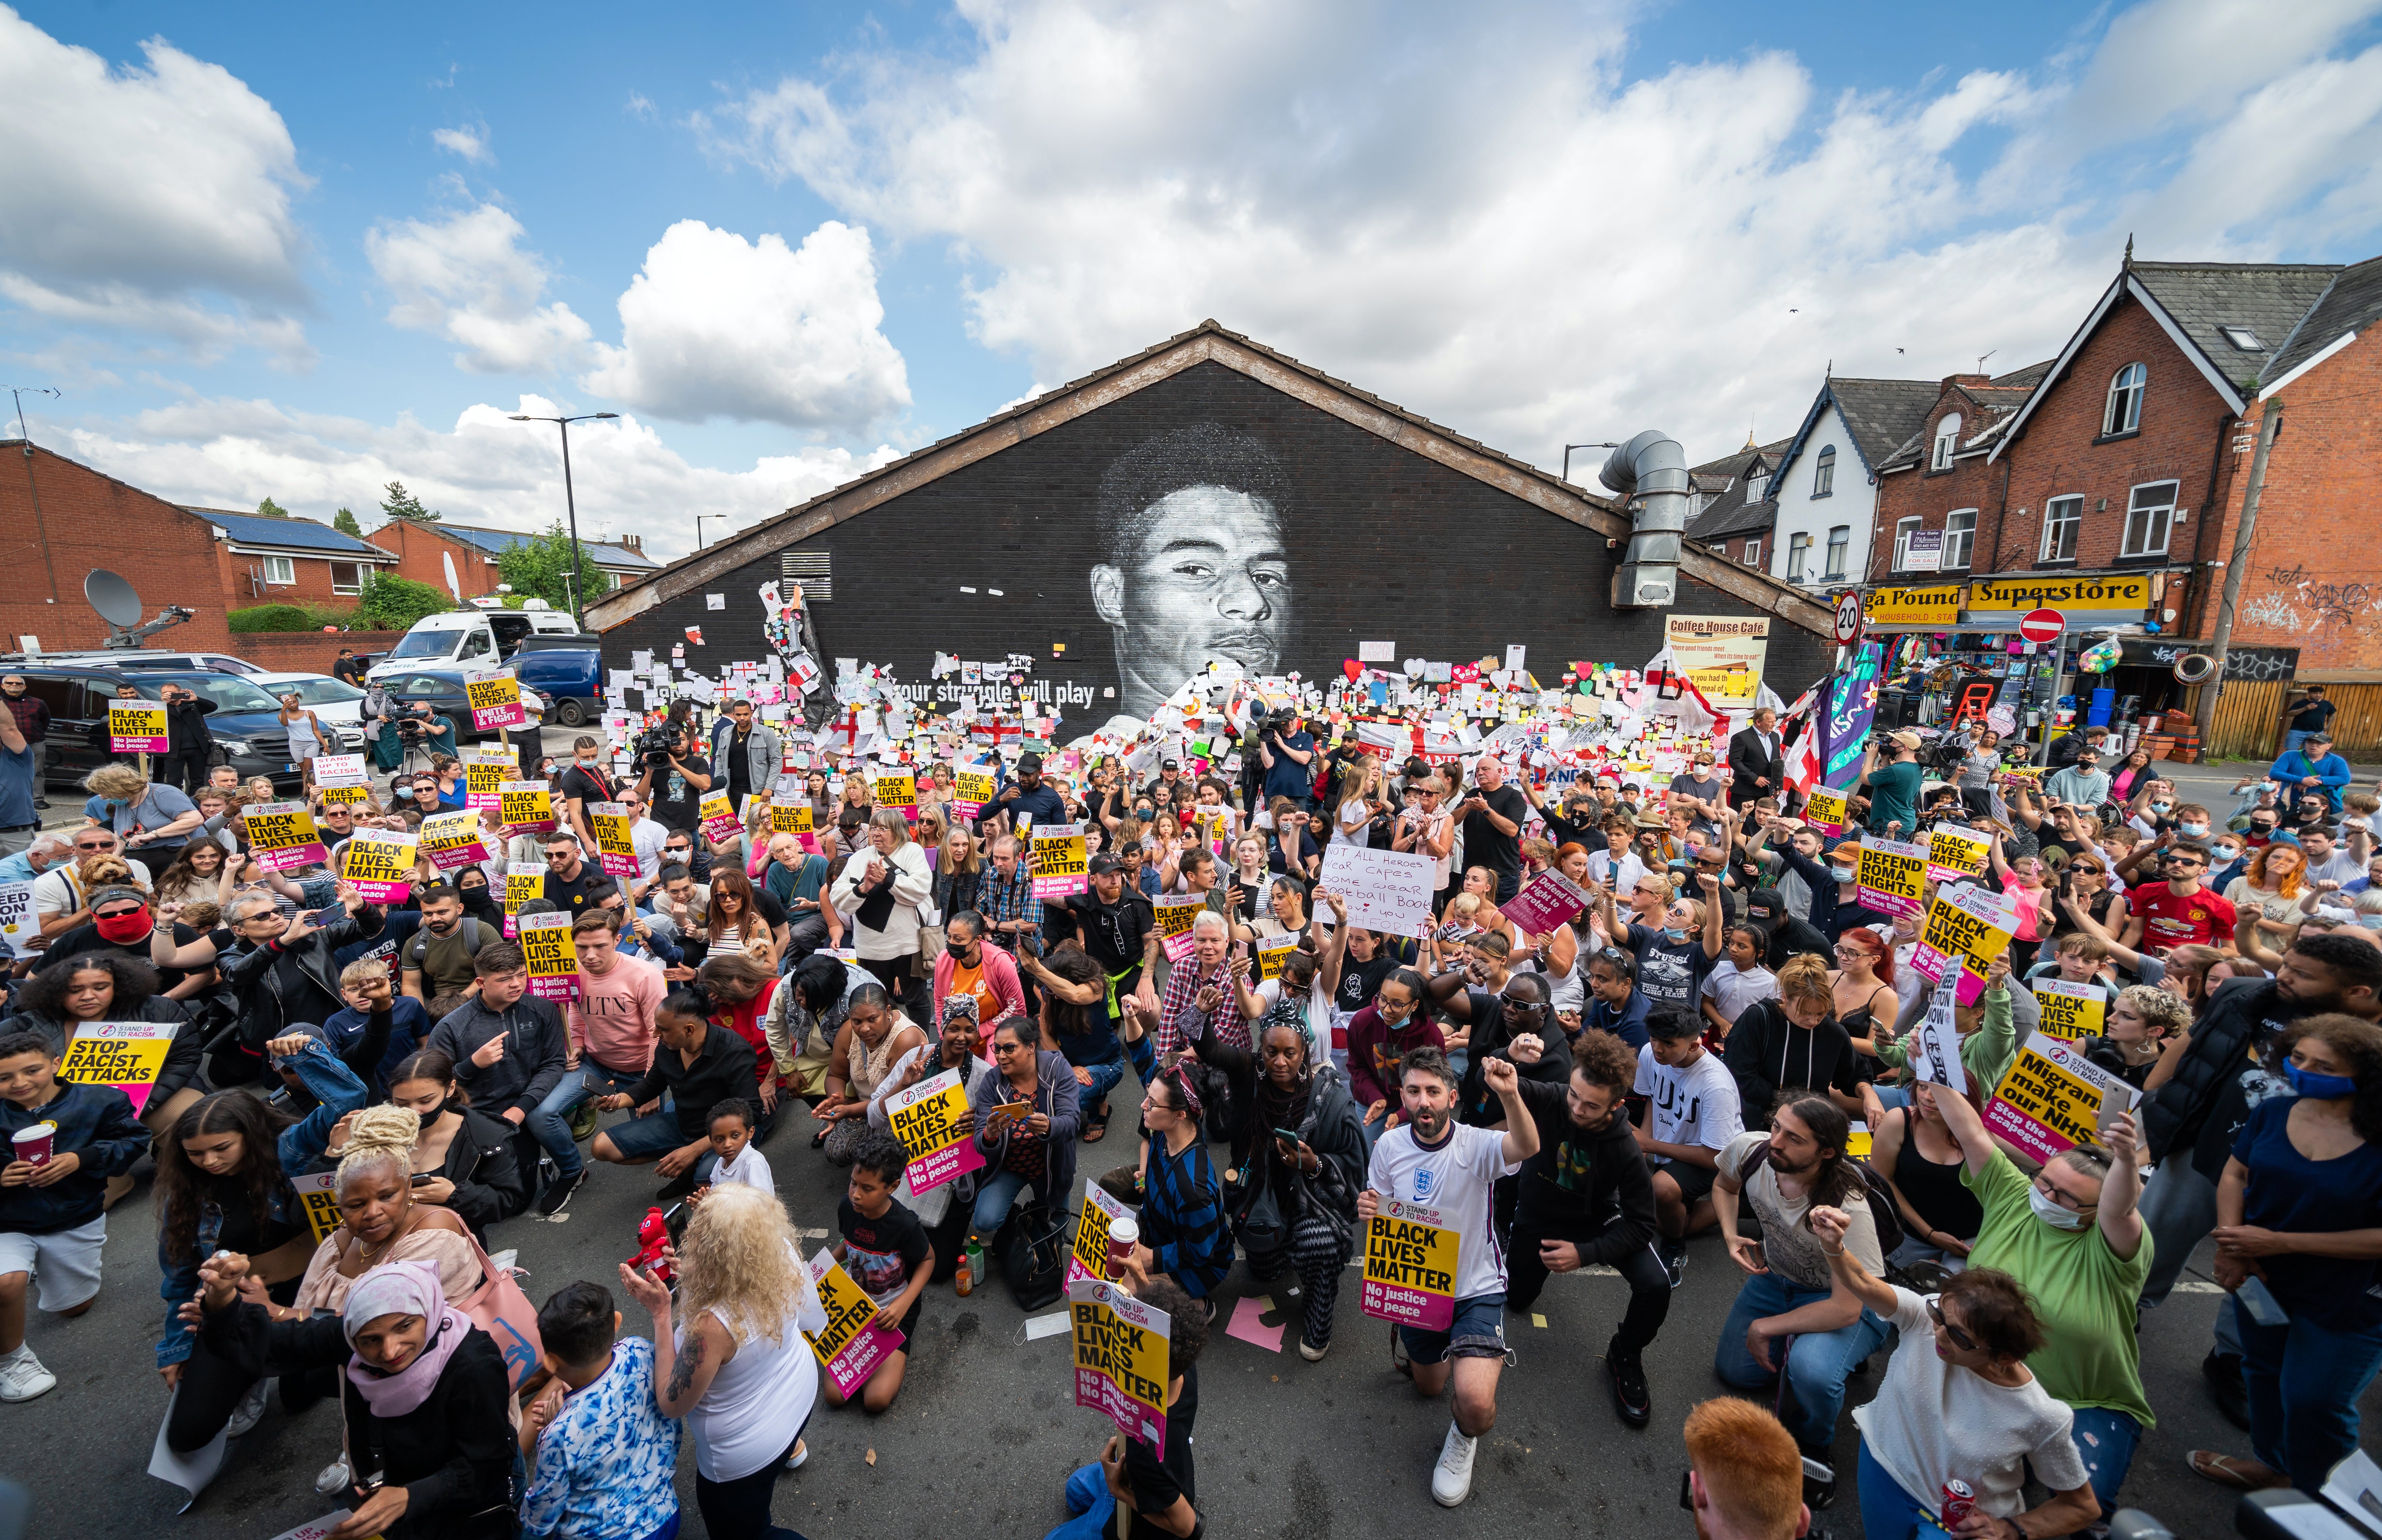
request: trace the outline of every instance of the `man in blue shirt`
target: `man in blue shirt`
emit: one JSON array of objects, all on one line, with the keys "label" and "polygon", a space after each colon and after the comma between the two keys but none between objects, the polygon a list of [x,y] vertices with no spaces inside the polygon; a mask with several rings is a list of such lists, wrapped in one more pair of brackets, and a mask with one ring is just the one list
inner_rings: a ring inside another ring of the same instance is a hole
[{"label": "man in blue shirt", "polygon": [[1021,820],[1038,825],[1069,823],[1063,800],[1043,781],[1043,761],[1038,752],[1027,752],[1019,758],[1014,777],[998,792],[992,809],[1013,831]]},{"label": "man in blue shirt", "polygon": [[2279,795],[2294,799],[2305,795],[2323,795],[2330,812],[2337,814],[2340,811],[2342,791],[2352,780],[2352,772],[2347,760],[2333,751],[2329,733],[2318,731],[2309,734],[2298,747],[2285,752],[2269,769],[2269,776],[2281,788]]},{"label": "man in blue shirt", "polygon": [[1276,797],[1286,797],[1302,809],[1310,811],[1314,808],[1312,763],[1315,753],[1315,740],[1304,728],[1298,712],[1288,708],[1266,727],[1258,743],[1258,752],[1265,771],[1262,798],[1269,806]]}]

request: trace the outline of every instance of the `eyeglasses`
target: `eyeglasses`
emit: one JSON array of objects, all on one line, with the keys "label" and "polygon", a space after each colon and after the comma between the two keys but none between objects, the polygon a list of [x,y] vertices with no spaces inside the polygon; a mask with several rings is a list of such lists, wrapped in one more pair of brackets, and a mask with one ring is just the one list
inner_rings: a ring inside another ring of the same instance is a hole
[{"label": "eyeglasses", "polygon": [[575,848],[570,847],[546,849],[545,857],[549,862],[564,860],[573,854]]},{"label": "eyeglasses", "polygon": [[101,840],[86,841],[77,841],[73,848],[79,850],[91,851],[110,851],[115,848],[116,840],[109,838]]},{"label": "eyeglasses", "polygon": [[2097,1208],[2097,1203],[2087,1204],[2074,1198],[2051,1182],[2045,1175],[2038,1172],[2032,1181],[2037,1191],[2056,1204],[2073,1212],[2081,1213],[2089,1208]]},{"label": "eyeglasses", "polygon": [[106,911],[93,911],[93,917],[100,920],[127,918],[144,912],[144,909],[140,906]]},{"label": "eyeglasses", "polygon": [[1935,1297],[1931,1297],[1925,1302],[1928,1314],[1939,1333],[1948,1338],[1955,1347],[1963,1351],[1975,1351],[1979,1345],[1963,1328],[1947,1321]]}]

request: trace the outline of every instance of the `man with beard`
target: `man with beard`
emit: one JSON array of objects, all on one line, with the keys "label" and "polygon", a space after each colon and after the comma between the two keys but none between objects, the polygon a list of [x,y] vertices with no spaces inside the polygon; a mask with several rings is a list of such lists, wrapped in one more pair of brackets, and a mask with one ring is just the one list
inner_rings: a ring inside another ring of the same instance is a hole
[{"label": "man with beard", "polygon": [[[1539,1130],[1540,1151],[1523,1166],[1509,1260],[1508,1310],[1529,1312],[1549,1276],[1601,1265],[1619,1270],[1630,1288],[1629,1305],[1604,1352],[1616,1412],[1627,1425],[1643,1428],[1650,1422],[1651,1399],[1641,1359],[1667,1315],[1672,1286],[1653,1249],[1657,1215],[1648,1167],[1626,1109],[1639,1061],[1627,1045],[1609,1033],[1587,1030],[1578,1036],[1570,1076],[1557,1084],[1525,1078],[1517,1089]],[[1534,1063],[1541,1051],[1539,1038],[1526,1033],[1508,1049],[1517,1064]]]},{"label": "man with beard", "polygon": [[1459,1079],[1440,1051],[1423,1047],[1407,1054],[1400,1068],[1400,1095],[1406,1123],[1382,1136],[1371,1153],[1366,1189],[1358,1197],[1358,1223],[1369,1228],[1384,1199],[1437,1211],[1440,1224],[1459,1234],[1452,1322],[1443,1332],[1399,1325],[1393,1328],[1393,1363],[1426,1399],[1434,1399],[1454,1380],[1454,1416],[1433,1472],[1430,1495],[1443,1507],[1458,1507],[1469,1495],[1479,1440],[1496,1422],[1495,1394],[1505,1354],[1503,1324],[1507,1283],[1504,1256],[1492,1227],[1492,1188],[1497,1179],[1514,1175],[1540,1148],[1538,1126],[1520,1098],[1518,1073],[1511,1059],[1494,1058],[1484,1069],[1484,1080],[1504,1106],[1504,1131],[1460,1125],[1455,1118]]},{"label": "man with beard", "polygon": [[444,883],[423,889],[416,903],[422,921],[412,939],[403,947],[400,975],[403,995],[426,1001],[467,991],[474,982],[474,958],[485,943],[499,938],[493,931],[465,914],[462,895]]},{"label": "man with beard", "polygon": [[[1713,1361],[1717,1376],[1731,1386],[1765,1394],[1782,1371],[1792,1387],[1782,1401],[1781,1419],[1808,1454],[1824,1461],[1833,1442],[1848,1375],[1885,1339],[1885,1324],[1855,1298],[1836,1295],[1827,1256],[1803,1218],[1813,1206],[1842,1208],[1851,1219],[1843,1243],[1865,1267],[1883,1268],[1883,1258],[1862,1178],[1847,1153],[1850,1120],[1823,1096],[1804,1095],[1776,1109],[1769,1133],[1750,1131],[1734,1140],[1721,1156],[1713,1198],[1730,1255],[1749,1275],[1723,1327]],[[1738,1232],[1739,1198],[1750,1203],[1761,1220],[1762,1240],[1747,1239]]]},{"label": "man with beard", "polygon": [[1151,438],[1111,462],[1102,479],[1097,507],[1099,561],[1088,574],[1095,611],[1113,633],[1119,681],[1118,719],[1137,727],[1187,679],[1217,662],[1253,677],[1277,673],[1291,624],[1291,576],[1280,522],[1288,502],[1289,480],[1264,445],[1213,423],[1201,423]]}]

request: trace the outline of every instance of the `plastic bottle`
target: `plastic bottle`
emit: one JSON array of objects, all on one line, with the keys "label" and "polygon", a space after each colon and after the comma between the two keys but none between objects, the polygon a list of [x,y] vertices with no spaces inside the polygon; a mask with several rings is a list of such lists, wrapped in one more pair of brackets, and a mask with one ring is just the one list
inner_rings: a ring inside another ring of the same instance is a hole
[{"label": "plastic bottle", "polygon": [[955,1279],[955,1290],[962,1298],[970,1295],[976,1284],[983,1276],[984,1258],[979,1238],[971,1233],[968,1239]]}]

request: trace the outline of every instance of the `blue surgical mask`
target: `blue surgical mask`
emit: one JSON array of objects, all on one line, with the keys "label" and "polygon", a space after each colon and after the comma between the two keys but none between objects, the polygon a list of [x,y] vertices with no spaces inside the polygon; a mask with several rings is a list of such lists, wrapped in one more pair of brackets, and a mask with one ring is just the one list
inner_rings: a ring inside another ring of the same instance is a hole
[{"label": "blue surgical mask", "polygon": [[2337,1099],[2353,1095],[2357,1089],[2356,1081],[2351,1077],[2306,1071],[2294,1065],[2286,1065],[2286,1074],[2298,1095],[2312,1099]]},{"label": "blue surgical mask", "polygon": [[2198,823],[2184,823],[2179,825],[2180,832],[2187,837],[2204,837],[2208,832],[2209,825],[2204,822]]},{"label": "blue surgical mask", "polygon": [[1857,868],[1852,866],[1832,865],[1831,872],[1836,880],[1841,883],[1853,881],[1857,874]]},{"label": "blue surgical mask", "polygon": [[1665,927],[1664,934],[1668,941],[1675,944],[1686,942],[1689,934],[1686,929],[1678,928]]},{"label": "blue surgical mask", "polygon": [[2166,801],[2155,801],[2151,804],[2152,811],[2157,814],[2164,815],[2171,810],[2173,803]]}]

